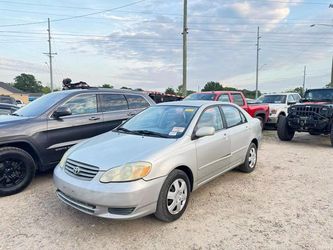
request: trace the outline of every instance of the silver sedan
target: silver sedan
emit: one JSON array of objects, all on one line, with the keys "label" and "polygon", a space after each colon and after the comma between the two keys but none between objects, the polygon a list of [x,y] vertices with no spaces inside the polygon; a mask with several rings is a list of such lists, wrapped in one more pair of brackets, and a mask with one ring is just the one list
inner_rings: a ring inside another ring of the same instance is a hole
[{"label": "silver sedan", "polygon": [[257,150],[262,134],[259,120],[252,118],[238,106],[228,103],[204,101],[182,101],[180,102],[163,103],[149,108],[132,118],[113,131],[98,136],[80,143],[68,150],[54,171],[54,181],[57,188],[57,195],[61,201],[83,212],[97,216],[116,219],[133,219],[154,213],[158,219],[169,222],[178,219],[184,212],[187,206],[191,192],[220,175],[236,167],[241,171],[248,173],[254,170],[257,160]]}]

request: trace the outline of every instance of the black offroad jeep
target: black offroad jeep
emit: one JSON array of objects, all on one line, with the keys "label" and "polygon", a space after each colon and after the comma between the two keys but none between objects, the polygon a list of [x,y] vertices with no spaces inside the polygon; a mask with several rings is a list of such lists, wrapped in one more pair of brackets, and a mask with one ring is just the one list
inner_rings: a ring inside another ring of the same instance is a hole
[{"label": "black offroad jeep", "polygon": [[333,147],[333,88],[329,88],[325,89],[315,89],[307,90],[300,104],[294,105],[288,108],[288,117],[283,117],[279,120],[277,133],[280,140],[285,141],[289,141],[293,139],[295,131],[300,132],[308,132],[312,135],[318,135],[323,134],[327,135],[330,134],[331,138],[331,143]]}]

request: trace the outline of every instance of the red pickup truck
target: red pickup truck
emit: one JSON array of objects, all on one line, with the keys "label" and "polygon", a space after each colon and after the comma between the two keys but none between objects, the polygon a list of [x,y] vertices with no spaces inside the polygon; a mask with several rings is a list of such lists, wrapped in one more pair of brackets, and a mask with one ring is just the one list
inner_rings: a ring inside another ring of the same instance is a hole
[{"label": "red pickup truck", "polygon": [[253,117],[260,119],[262,123],[262,127],[266,123],[269,116],[269,106],[264,104],[248,104],[245,97],[242,92],[238,91],[213,91],[211,92],[202,92],[194,93],[185,98],[185,100],[210,100],[215,101],[230,102],[234,103],[238,105],[246,111]]}]

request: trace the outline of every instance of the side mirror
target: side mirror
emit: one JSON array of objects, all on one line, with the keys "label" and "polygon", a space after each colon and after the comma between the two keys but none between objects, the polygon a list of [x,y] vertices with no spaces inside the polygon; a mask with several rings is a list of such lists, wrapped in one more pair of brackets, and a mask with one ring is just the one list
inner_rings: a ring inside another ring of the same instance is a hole
[{"label": "side mirror", "polygon": [[294,101],[289,101],[291,102],[287,102],[287,105],[294,105],[298,102]]},{"label": "side mirror", "polygon": [[213,127],[203,127],[199,128],[195,133],[195,136],[198,138],[208,136],[214,135],[215,133],[215,128]]},{"label": "side mirror", "polygon": [[72,113],[70,109],[71,108],[65,107],[58,107],[57,110],[54,111],[53,116],[53,117],[57,119],[61,117],[66,116],[72,115]]}]

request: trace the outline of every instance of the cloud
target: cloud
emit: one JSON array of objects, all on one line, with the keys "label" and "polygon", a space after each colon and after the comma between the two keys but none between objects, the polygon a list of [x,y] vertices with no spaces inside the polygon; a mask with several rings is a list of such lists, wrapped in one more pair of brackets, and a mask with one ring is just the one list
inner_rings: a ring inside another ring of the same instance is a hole
[{"label": "cloud", "polygon": [[13,59],[6,58],[0,57],[0,70],[10,71],[21,72],[30,72],[41,73],[45,73],[48,71],[45,65],[34,63],[29,62],[21,60]]}]

